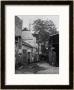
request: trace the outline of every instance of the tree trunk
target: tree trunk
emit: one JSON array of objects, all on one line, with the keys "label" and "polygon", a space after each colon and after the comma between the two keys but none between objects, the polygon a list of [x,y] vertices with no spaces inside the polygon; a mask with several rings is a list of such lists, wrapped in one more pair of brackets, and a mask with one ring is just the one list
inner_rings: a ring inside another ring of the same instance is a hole
[{"label": "tree trunk", "polygon": [[38,43],[38,62],[39,60],[39,41]]}]

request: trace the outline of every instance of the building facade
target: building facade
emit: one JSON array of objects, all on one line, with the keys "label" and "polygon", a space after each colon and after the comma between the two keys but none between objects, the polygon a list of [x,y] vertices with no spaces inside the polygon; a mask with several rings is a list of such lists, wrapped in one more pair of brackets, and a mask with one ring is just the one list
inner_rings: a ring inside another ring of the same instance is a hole
[{"label": "building facade", "polygon": [[49,63],[56,66],[59,66],[59,34],[53,34],[55,35],[51,35],[49,41]]},{"label": "building facade", "polygon": [[33,47],[29,44],[23,41],[22,44],[22,50],[23,54],[22,55],[23,59],[23,63],[29,63],[33,62],[32,57],[32,55]]},{"label": "building facade", "polygon": [[21,50],[22,46],[22,40],[21,36],[22,32],[22,20],[17,16],[15,16],[15,57],[16,61],[15,59],[16,63],[16,64],[20,62],[20,58],[22,58],[20,56],[22,52],[22,48]]},{"label": "building facade", "polygon": [[[23,57],[24,55],[26,59],[24,59],[24,63],[25,62],[29,63],[37,61],[36,57],[34,57],[38,55],[36,55],[37,53],[37,49],[36,38],[34,37],[33,36],[30,30],[27,30],[25,27],[22,31],[22,43],[23,41],[22,46],[22,50],[25,51],[25,52],[24,54],[23,52]],[[25,54],[25,53],[26,53],[26,57]]]}]

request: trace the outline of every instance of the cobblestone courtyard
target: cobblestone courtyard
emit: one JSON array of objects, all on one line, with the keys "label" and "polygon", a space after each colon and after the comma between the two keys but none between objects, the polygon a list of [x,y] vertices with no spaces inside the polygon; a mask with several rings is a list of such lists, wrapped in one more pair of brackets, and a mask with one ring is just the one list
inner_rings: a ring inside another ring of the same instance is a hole
[{"label": "cobblestone courtyard", "polygon": [[15,72],[17,74],[59,74],[59,67],[55,67],[50,65],[49,64],[44,62],[41,63],[37,62],[39,63],[34,63],[27,65],[23,65],[18,68]]}]

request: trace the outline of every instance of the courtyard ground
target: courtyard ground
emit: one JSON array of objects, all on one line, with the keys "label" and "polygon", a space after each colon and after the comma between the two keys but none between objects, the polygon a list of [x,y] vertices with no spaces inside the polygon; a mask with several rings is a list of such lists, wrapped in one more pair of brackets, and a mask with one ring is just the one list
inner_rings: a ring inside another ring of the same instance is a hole
[{"label": "courtyard ground", "polygon": [[39,62],[37,63],[25,64],[21,66],[16,70],[15,71],[16,74],[59,74],[59,67],[56,67],[52,66],[45,62]]}]

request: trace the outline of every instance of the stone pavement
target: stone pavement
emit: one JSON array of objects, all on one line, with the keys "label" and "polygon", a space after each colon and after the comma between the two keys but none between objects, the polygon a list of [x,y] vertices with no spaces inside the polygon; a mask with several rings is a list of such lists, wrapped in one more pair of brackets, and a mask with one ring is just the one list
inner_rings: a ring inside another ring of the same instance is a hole
[{"label": "stone pavement", "polygon": [[59,67],[55,67],[50,65],[47,63],[41,63],[43,64],[38,63],[39,66],[46,68],[45,70],[41,70],[36,73],[39,74],[59,74]]},{"label": "stone pavement", "polygon": [[49,63],[41,62],[42,63],[39,62],[37,63],[33,63],[28,65],[24,65],[18,68],[15,72],[17,74],[59,74],[59,67],[54,67],[48,64]]}]

